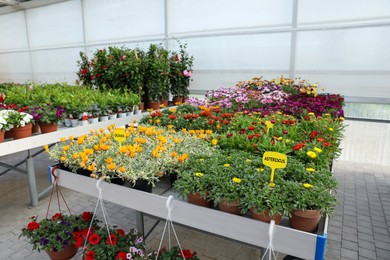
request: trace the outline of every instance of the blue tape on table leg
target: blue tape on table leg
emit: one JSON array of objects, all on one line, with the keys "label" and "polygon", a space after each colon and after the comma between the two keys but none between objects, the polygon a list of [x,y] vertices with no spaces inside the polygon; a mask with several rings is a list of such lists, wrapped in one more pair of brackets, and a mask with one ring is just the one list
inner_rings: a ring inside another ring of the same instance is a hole
[{"label": "blue tape on table leg", "polygon": [[315,260],[324,260],[325,249],[326,245],[326,234],[322,235],[318,235],[317,238],[316,243],[316,247]]}]

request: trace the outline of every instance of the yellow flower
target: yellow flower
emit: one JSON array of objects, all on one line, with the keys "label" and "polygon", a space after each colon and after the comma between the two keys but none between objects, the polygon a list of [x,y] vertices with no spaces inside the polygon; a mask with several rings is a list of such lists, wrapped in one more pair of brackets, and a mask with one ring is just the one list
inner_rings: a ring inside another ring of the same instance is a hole
[{"label": "yellow flower", "polygon": [[256,168],[256,170],[260,172],[264,172],[264,168]]},{"label": "yellow flower", "polygon": [[217,146],[218,140],[216,139],[212,139],[211,142],[211,144],[215,146],[216,144]]},{"label": "yellow flower", "polygon": [[174,127],[171,125],[167,125],[168,130],[169,129],[172,129]]},{"label": "yellow flower", "polygon": [[334,131],[334,128],[329,128],[329,131],[332,131],[330,132]]},{"label": "yellow flower", "polygon": [[169,110],[170,112],[175,113],[176,112],[176,108],[170,108]]},{"label": "yellow flower", "polygon": [[107,159],[106,157],[106,162],[109,164],[113,162],[113,158],[109,157]]},{"label": "yellow flower", "polygon": [[204,161],[204,159],[202,158],[200,158],[199,161]]},{"label": "yellow flower", "polygon": [[155,122],[157,123],[155,124],[158,124],[162,121],[159,119],[158,118]]},{"label": "yellow flower", "polygon": [[202,177],[203,175],[203,173],[199,172],[197,172],[195,173],[196,177]]},{"label": "yellow flower", "polygon": [[237,183],[241,183],[241,179],[239,178],[234,177],[232,180],[233,180],[233,182]]},{"label": "yellow flower", "polygon": [[76,153],[75,152],[72,156],[73,159],[78,159],[79,157],[80,156]]},{"label": "yellow flower", "polygon": [[184,162],[188,157],[188,154],[182,154],[182,155],[178,157],[178,161],[180,162]]},{"label": "yellow flower", "polygon": [[277,114],[280,115],[283,113],[279,111],[278,110]]},{"label": "yellow flower", "polygon": [[187,129],[183,128],[182,131],[185,135],[187,131]]},{"label": "yellow flower", "polygon": [[116,165],[115,163],[111,163],[107,165],[107,168],[112,171],[113,170],[115,169]]},{"label": "yellow flower", "polygon": [[340,121],[344,121],[346,119],[344,117],[340,117],[339,119]]},{"label": "yellow flower", "polygon": [[220,124],[217,124],[216,128],[219,129],[221,128]]},{"label": "yellow flower", "polygon": [[285,143],[290,143],[290,139],[285,139]]},{"label": "yellow flower", "polygon": [[92,165],[89,165],[87,169],[92,172],[93,172],[97,169],[96,168],[94,164],[90,164]]},{"label": "yellow flower", "polygon": [[313,149],[318,153],[321,153],[322,151],[322,149],[316,147],[316,148]]},{"label": "yellow flower", "polygon": [[210,135],[211,133],[212,135],[212,130],[206,130],[205,133]]},{"label": "yellow flower", "polygon": [[65,139],[67,138],[64,137],[60,138],[61,143],[62,142],[65,142],[67,140]]},{"label": "yellow flower", "polygon": [[118,170],[120,173],[124,173],[126,170],[124,166],[122,166],[118,168]]},{"label": "yellow flower", "polygon": [[66,157],[65,156],[61,156],[60,159],[61,161],[65,161],[66,159]]},{"label": "yellow flower", "polygon": [[317,157],[317,154],[316,153],[312,151],[308,151],[307,154],[309,157],[313,159]]},{"label": "yellow flower", "polygon": [[69,140],[73,141],[74,140],[74,136],[69,136],[69,138],[68,136]]},{"label": "yellow flower", "polygon": [[126,153],[127,151],[127,150],[126,146],[121,146],[119,150],[120,150],[120,153]]},{"label": "yellow flower", "polygon": [[309,112],[308,115],[310,116],[314,116],[315,115],[314,112]]},{"label": "yellow flower", "polygon": [[177,156],[177,153],[173,151],[171,154],[171,155],[173,158]]},{"label": "yellow flower", "polygon": [[205,135],[204,134],[200,134],[199,137],[199,138],[204,139],[205,137]]},{"label": "yellow flower", "polygon": [[154,121],[151,119],[148,120],[150,124],[151,123]]},{"label": "yellow flower", "polygon": [[331,114],[328,113],[324,114],[325,116],[329,117],[330,115]]},{"label": "yellow flower", "polygon": [[246,162],[250,163],[252,161],[250,159],[246,159]]},{"label": "yellow flower", "polygon": [[188,132],[192,135],[196,134],[195,133],[195,130],[191,130]]},{"label": "yellow flower", "polygon": [[282,137],[279,137],[277,138],[279,142],[280,141],[284,138]]},{"label": "yellow flower", "polygon": [[153,111],[153,109],[147,109],[147,113],[148,111],[149,113]]},{"label": "yellow flower", "polygon": [[313,168],[306,168],[306,171],[310,172],[314,172],[316,170]]},{"label": "yellow flower", "polygon": [[101,128],[99,129],[100,133],[103,133],[105,131],[103,130],[105,129]]},{"label": "yellow flower", "polygon": [[45,151],[48,153],[49,151],[49,147],[46,143],[44,146]]},{"label": "yellow flower", "polygon": [[230,164],[224,164],[224,167],[230,167]]},{"label": "yellow flower", "polygon": [[158,107],[163,108],[166,106],[164,104],[159,104],[161,105]]},{"label": "yellow flower", "polygon": [[71,148],[67,145],[63,147],[64,152],[65,151],[67,151]]},{"label": "yellow flower", "polygon": [[306,183],[303,184],[304,188],[312,188],[313,186],[313,185]]}]

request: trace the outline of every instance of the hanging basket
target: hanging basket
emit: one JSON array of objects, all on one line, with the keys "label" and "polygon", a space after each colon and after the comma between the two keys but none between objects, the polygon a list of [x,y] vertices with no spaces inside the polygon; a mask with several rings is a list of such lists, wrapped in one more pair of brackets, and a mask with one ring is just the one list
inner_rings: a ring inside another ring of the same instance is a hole
[{"label": "hanging basket", "polygon": [[55,252],[53,251],[46,251],[46,252],[50,258],[50,259],[55,260],[69,260],[73,258],[76,254],[78,250],[73,244],[70,244],[70,245],[63,249],[63,250]]}]

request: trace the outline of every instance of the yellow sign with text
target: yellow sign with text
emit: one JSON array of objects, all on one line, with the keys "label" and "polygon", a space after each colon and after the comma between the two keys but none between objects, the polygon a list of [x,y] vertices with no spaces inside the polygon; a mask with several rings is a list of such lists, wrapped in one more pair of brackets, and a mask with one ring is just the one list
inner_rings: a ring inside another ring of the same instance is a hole
[{"label": "yellow sign with text", "polygon": [[263,156],[263,164],[271,168],[272,171],[271,174],[269,186],[273,187],[275,186],[274,181],[274,177],[275,169],[281,168],[285,168],[287,164],[287,156],[284,154],[276,152],[272,152],[268,151],[269,152],[265,152]]},{"label": "yellow sign with text", "polygon": [[118,141],[121,145],[121,141],[122,142],[126,140],[126,136],[125,129],[123,128],[117,128],[116,130],[115,128],[113,135],[114,133],[114,140]]}]

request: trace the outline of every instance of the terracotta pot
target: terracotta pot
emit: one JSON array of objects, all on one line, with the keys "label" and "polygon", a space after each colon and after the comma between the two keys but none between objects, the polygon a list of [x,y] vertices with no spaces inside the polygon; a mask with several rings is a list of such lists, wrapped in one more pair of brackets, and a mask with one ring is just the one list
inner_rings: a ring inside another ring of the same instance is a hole
[{"label": "terracotta pot", "polygon": [[254,219],[268,223],[270,223],[272,219],[273,220],[275,221],[275,224],[280,224],[282,216],[281,214],[275,215],[271,217],[269,214],[270,210],[268,210],[262,213],[256,212],[258,211],[254,208],[251,208],[250,211],[253,219]]},{"label": "terracotta pot", "polygon": [[160,102],[158,101],[148,101],[146,104],[146,108],[149,109],[157,110],[160,109]]},{"label": "terracotta pot", "polygon": [[73,244],[69,245],[69,246],[62,250],[57,252],[51,251],[46,251],[46,252],[52,260],[69,260],[73,258],[73,256],[75,256],[78,250]]},{"label": "terracotta pot", "polygon": [[36,123],[34,124],[33,125],[32,131],[33,135],[34,133],[38,133],[40,129],[39,125]]},{"label": "terracotta pot", "polygon": [[291,212],[292,216],[290,219],[290,225],[292,228],[308,232],[313,232],[317,227],[321,217],[320,211],[318,210],[308,210],[304,211],[300,210],[295,210]]},{"label": "terracotta pot", "polygon": [[177,103],[183,103],[184,98],[182,97],[173,97],[172,101],[175,106]]},{"label": "terracotta pot", "polygon": [[0,143],[4,141],[5,132],[2,130],[0,130]]},{"label": "terracotta pot", "polygon": [[240,215],[241,211],[241,209],[239,206],[239,200],[237,199],[234,200],[229,202],[227,199],[221,199],[218,204],[219,210],[229,213],[237,215]]},{"label": "terracotta pot", "polygon": [[15,127],[12,129],[13,135],[14,140],[24,138],[32,136],[32,124],[28,124],[23,127]]},{"label": "terracotta pot", "polygon": [[56,123],[49,123],[39,122],[39,126],[41,130],[41,132],[42,134],[47,133],[53,132],[57,131],[58,127],[58,124]]},{"label": "terracotta pot", "polygon": [[204,196],[203,196],[198,193],[191,193],[187,195],[187,199],[189,203],[194,204],[196,205],[210,208],[211,206],[211,202],[204,198]]},{"label": "terracotta pot", "polygon": [[6,139],[13,138],[13,132],[11,128],[10,130],[6,131],[5,130],[4,137]]},{"label": "terracotta pot", "polygon": [[163,98],[165,99],[160,99],[160,104],[163,104],[165,106],[163,107],[168,107],[169,100],[167,99],[169,98]]}]

